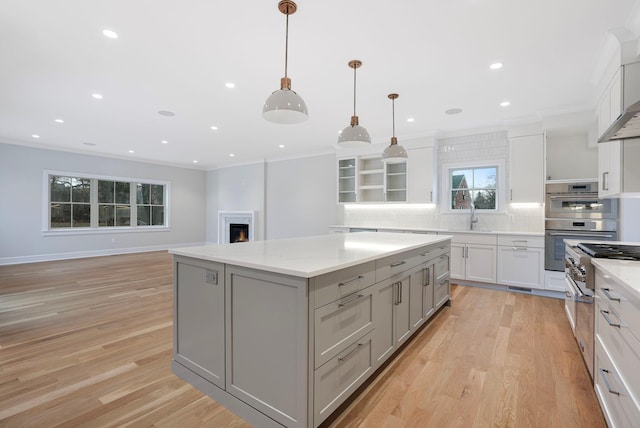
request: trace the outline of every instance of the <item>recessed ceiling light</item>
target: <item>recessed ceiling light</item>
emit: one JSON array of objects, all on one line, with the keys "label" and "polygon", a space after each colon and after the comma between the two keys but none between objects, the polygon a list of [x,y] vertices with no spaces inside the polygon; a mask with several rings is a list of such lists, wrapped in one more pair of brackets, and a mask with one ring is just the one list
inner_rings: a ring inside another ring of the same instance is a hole
[{"label": "recessed ceiling light", "polygon": [[89,146],[96,146],[96,143],[86,142],[85,142],[82,144]]},{"label": "recessed ceiling light", "polygon": [[235,154],[232,153],[228,155],[231,157],[235,157]]},{"label": "recessed ceiling light", "polygon": [[103,99],[103,95],[98,93],[93,93],[92,96],[95,99]]},{"label": "recessed ceiling light", "polygon": [[499,62],[495,62],[490,65],[490,69],[495,70],[497,70],[503,67],[503,63]]},{"label": "recessed ceiling light", "polygon": [[211,129],[214,130],[218,130],[218,127],[216,126],[211,126]]},{"label": "recessed ceiling light", "polygon": [[111,30],[106,29],[102,32],[104,36],[105,36],[112,39],[116,39],[118,38],[118,34],[115,32]]},{"label": "recessed ceiling light", "polygon": [[461,113],[463,110],[460,108],[452,108],[445,111],[445,114],[449,115],[453,115]]},{"label": "recessed ceiling light", "polygon": [[162,140],[161,143],[164,144],[168,144],[168,141],[166,140]]},{"label": "recessed ceiling light", "polygon": [[57,123],[64,123],[64,120],[60,119],[55,119],[54,121]]},{"label": "recessed ceiling light", "polygon": [[412,117],[408,117],[410,118],[407,118],[407,122],[408,122],[410,123],[415,121],[416,120]]},{"label": "recessed ceiling light", "polygon": [[193,160],[193,163],[198,163],[198,160]]},{"label": "recessed ceiling light", "polygon": [[231,82],[227,82],[226,84],[225,82],[225,86],[230,89],[232,89],[236,87],[235,83]]},{"label": "recessed ceiling light", "polygon": [[285,148],[285,145],[281,144],[280,143],[279,148]]},{"label": "recessed ceiling light", "polygon": [[127,152],[131,153],[135,153],[134,150],[130,150]]},{"label": "recessed ceiling light", "polygon": [[158,114],[163,116],[170,117],[175,116],[175,113],[174,113],[170,111],[158,111]]},{"label": "recessed ceiling light", "polygon": [[509,106],[510,104],[510,102],[508,101],[504,101],[500,103],[500,106],[505,107]]},{"label": "recessed ceiling light", "polygon": [[32,136],[31,134],[32,138],[36,138],[36,139],[40,138],[40,136],[36,134],[32,134]]}]

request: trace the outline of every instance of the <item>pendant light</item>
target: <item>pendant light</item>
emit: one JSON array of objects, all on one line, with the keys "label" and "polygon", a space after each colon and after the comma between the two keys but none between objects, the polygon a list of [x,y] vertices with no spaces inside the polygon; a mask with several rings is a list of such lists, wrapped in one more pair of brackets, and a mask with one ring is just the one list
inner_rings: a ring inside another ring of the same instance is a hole
[{"label": "pendant light", "polygon": [[382,162],[389,163],[396,163],[403,162],[407,160],[407,153],[405,149],[401,146],[397,144],[397,139],[395,136],[395,99],[400,95],[393,93],[388,95],[388,98],[392,100],[393,130],[393,135],[391,139],[391,144],[383,152],[381,158]]},{"label": "pendant light", "polygon": [[362,66],[362,62],[359,60],[353,60],[348,63],[350,68],[353,68],[354,72],[354,112],[349,126],[345,127],[341,132],[338,138],[338,143],[339,147],[349,148],[354,147],[361,147],[371,143],[371,140],[368,131],[363,127],[359,125],[358,117],[356,114],[356,69]]},{"label": "pendant light", "polygon": [[291,90],[291,81],[287,75],[288,45],[288,30],[289,16],[297,11],[297,5],[292,0],[281,0],[278,4],[278,8],[282,13],[286,15],[286,32],[285,55],[285,75],[281,80],[281,88],[270,95],[265,102],[263,109],[263,117],[268,121],[281,124],[291,124],[303,122],[308,118],[308,113],[306,105],[303,99],[295,92]]}]

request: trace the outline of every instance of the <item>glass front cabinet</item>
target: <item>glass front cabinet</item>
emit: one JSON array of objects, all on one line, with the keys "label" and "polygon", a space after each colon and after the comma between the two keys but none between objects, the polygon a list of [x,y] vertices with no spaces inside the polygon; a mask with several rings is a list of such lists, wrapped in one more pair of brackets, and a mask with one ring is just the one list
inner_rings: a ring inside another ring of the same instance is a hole
[{"label": "glass front cabinet", "polygon": [[357,201],[356,182],[357,182],[356,169],[356,157],[350,158],[338,159],[338,203],[349,203]]}]

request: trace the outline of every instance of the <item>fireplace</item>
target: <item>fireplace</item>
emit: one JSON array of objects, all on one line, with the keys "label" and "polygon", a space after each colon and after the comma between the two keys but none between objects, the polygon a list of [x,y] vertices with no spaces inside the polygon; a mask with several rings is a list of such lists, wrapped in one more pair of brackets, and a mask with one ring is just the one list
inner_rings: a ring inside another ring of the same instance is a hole
[{"label": "fireplace", "polygon": [[254,218],[255,216],[253,211],[239,211],[235,212],[225,211],[218,211],[218,244],[254,241]]},{"label": "fireplace", "polygon": [[229,235],[230,237],[229,242],[232,243],[241,242],[245,242],[249,241],[249,224],[241,224],[231,223],[229,226]]}]

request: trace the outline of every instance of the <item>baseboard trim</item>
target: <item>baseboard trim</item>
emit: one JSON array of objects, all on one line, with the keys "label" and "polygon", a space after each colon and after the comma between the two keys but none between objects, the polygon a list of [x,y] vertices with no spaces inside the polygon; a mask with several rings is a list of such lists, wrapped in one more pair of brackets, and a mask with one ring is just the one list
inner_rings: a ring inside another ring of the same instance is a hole
[{"label": "baseboard trim", "polygon": [[513,292],[519,293],[559,299],[564,299],[564,293],[559,291],[542,289],[528,288],[496,284],[480,283],[463,280],[451,279],[451,283],[466,286],[470,286],[500,291]]},{"label": "baseboard trim", "polygon": [[168,250],[174,248],[204,245],[204,242],[195,242],[193,243],[188,243],[170,244],[150,246],[110,249],[85,251],[36,255],[0,258],[0,266],[51,261],[83,258],[126,254],[147,252]]}]

